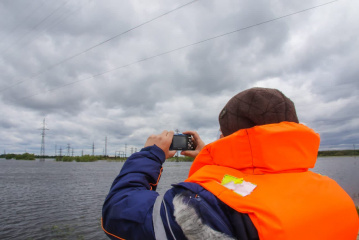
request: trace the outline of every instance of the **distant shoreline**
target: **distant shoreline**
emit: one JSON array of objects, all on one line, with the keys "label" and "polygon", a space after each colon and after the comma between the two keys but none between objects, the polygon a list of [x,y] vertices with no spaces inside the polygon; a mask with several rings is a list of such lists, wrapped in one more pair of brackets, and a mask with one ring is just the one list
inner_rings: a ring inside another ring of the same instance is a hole
[{"label": "distant shoreline", "polygon": [[[82,156],[41,156],[33,154],[26,153],[20,154],[15,154],[9,153],[11,154],[0,154],[0,158],[8,159],[25,160],[32,160],[44,158],[52,158],[57,160],[55,161],[71,161],[86,162],[90,162],[102,160],[113,161],[126,161],[128,157],[117,157],[97,155],[95,156],[86,155]],[[318,157],[327,157],[336,156],[334,157],[343,156],[359,156],[359,149],[357,150],[334,150],[318,151]],[[171,162],[191,162],[195,159],[188,157],[181,156],[177,157],[173,157],[166,160],[166,161]]]},{"label": "distant shoreline", "polygon": [[318,157],[335,156],[359,156],[359,150],[328,150],[324,151],[318,151]]}]

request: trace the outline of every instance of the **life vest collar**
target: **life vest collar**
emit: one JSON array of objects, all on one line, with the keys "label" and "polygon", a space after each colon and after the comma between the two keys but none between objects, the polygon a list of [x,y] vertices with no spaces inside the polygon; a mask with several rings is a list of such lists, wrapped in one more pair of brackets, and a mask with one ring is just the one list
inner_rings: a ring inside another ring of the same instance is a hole
[{"label": "life vest collar", "polygon": [[288,172],[302,172],[314,167],[317,157],[320,140],[319,134],[305,125],[292,122],[281,122],[281,123],[262,125],[247,129],[243,129],[207,145],[200,153],[194,161],[190,170],[189,177],[200,168],[207,165],[216,165],[233,168],[249,174],[279,173]]}]

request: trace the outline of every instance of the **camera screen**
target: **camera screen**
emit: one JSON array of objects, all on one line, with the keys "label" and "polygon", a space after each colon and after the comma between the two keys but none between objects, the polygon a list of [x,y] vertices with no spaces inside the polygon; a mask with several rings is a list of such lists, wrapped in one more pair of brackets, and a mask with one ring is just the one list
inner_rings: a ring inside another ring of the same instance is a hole
[{"label": "camera screen", "polygon": [[173,148],[186,148],[187,140],[186,136],[174,136],[173,141]]}]

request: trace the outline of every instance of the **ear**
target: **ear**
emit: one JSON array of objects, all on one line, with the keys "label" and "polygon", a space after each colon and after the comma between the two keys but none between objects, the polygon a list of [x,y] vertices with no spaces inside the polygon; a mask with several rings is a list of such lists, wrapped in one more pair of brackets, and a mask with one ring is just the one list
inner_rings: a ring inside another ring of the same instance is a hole
[{"label": "ear", "polygon": [[220,139],[224,137],[224,136],[220,128],[219,131],[219,135],[220,133],[219,138]]}]

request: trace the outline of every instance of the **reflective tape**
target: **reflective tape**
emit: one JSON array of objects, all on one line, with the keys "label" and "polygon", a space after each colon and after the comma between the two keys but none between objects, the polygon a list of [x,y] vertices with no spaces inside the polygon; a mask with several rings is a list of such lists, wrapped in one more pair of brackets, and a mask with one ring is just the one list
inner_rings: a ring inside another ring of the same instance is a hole
[{"label": "reflective tape", "polygon": [[159,195],[156,200],[153,209],[152,217],[153,221],[153,226],[156,240],[167,240],[166,232],[165,231],[161,216],[160,212],[161,208],[161,203],[162,205],[164,195]]}]

